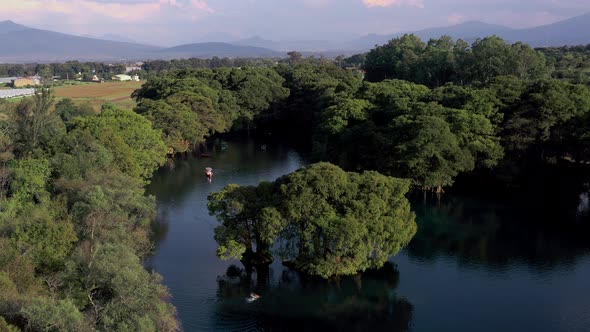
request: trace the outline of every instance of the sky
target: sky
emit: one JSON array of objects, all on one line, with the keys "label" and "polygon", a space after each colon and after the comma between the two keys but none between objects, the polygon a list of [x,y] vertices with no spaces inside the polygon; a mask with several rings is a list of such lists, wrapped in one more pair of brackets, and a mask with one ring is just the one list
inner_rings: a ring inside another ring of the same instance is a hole
[{"label": "sky", "polygon": [[404,31],[413,31],[431,27],[451,25],[475,20],[518,28],[542,25],[590,12],[590,0],[0,0],[0,20],[11,20],[27,26],[72,34],[100,36],[107,34],[120,35],[136,41],[165,46],[202,41],[229,41],[257,36],[274,40],[350,40],[369,33],[386,34]]}]

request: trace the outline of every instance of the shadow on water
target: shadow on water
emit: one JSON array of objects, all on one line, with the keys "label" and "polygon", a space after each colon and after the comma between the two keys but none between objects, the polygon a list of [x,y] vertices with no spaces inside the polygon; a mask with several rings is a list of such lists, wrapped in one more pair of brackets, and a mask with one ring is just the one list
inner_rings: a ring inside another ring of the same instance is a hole
[{"label": "shadow on water", "polygon": [[[216,312],[216,317],[219,321],[217,325],[232,330],[289,331],[407,331],[411,328],[413,305],[404,298],[398,297],[395,291],[399,281],[399,273],[394,265],[389,263],[382,269],[363,273],[358,275],[330,280],[323,280],[305,277],[294,271],[283,269],[274,283],[273,268],[265,268],[250,274],[243,269],[233,265],[228,268],[226,274],[217,278],[219,303]],[[259,300],[249,303],[246,299],[253,289],[262,296]]]},{"label": "shadow on water", "polygon": [[555,266],[573,264],[577,258],[590,253],[590,243],[585,235],[590,232],[590,224],[584,214],[587,209],[587,193],[579,195],[579,205],[571,204],[567,213],[562,209],[553,209],[551,205],[507,204],[492,200],[461,196],[444,195],[440,198],[430,197],[423,200],[416,198],[412,201],[413,208],[417,215],[418,232],[407,248],[408,256],[425,261],[433,261],[442,256],[453,256],[462,265],[481,265],[487,268],[502,270],[515,263],[522,263],[539,272],[551,270]]}]

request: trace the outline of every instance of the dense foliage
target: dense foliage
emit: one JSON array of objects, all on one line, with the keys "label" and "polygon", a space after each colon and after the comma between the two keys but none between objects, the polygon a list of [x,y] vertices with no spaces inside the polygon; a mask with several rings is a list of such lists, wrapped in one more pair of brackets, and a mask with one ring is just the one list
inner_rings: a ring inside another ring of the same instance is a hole
[{"label": "dense foliage", "polygon": [[153,129],[147,120],[131,111],[105,106],[100,114],[94,115],[66,100],[55,105],[51,90],[39,89],[34,97],[15,104],[5,104],[1,121],[0,172],[2,179],[0,202],[0,313],[2,330],[9,329],[6,322],[24,330],[41,331],[174,331],[178,329],[174,308],[167,302],[168,292],[160,283],[160,278],[144,269],[140,259],[151,251],[150,227],[155,218],[154,199],[144,195],[143,182],[163,161],[166,151],[159,131]]},{"label": "dense foliage", "polygon": [[471,45],[445,37],[425,43],[413,35],[405,35],[373,50],[366,55],[337,60],[343,67],[358,60],[366,70],[366,81],[359,69],[339,67],[335,64],[308,59],[296,52],[289,53],[289,58],[273,68],[253,67],[172,71],[151,80],[134,94],[139,102],[136,112],[144,115],[163,131],[164,139],[170,150],[183,151],[212,134],[259,127],[263,132],[279,132],[310,151],[316,161],[329,161],[351,171],[374,170],[387,175],[412,179],[414,187],[441,192],[460,175],[476,172],[522,172],[562,158],[581,162],[587,159],[589,95],[587,87],[549,77],[554,60],[547,61],[544,54],[521,43],[508,44],[498,37],[479,39]]},{"label": "dense foliage", "polygon": [[270,108],[272,104],[287,97],[289,92],[283,85],[283,79],[273,69],[259,68],[221,68],[213,70],[182,70],[160,77],[151,79],[140,89],[134,92],[133,96],[139,103],[135,112],[144,115],[153,122],[156,128],[162,129],[164,140],[171,151],[185,151],[190,144],[194,144],[213,134],[227,132],[237,123],[244,123],[246,127],[250,125],[255,117]]},{"label": "dense foliage", "polygon": [[581,84],[586,84],[590,83],[590,45],[584,46],[576,46],[553,48],[541,48],[538,50],[546,56],[548,64],[552,65],[554,69],[552,75],[554,78],[568,81],[572,83]]},{"label": "dense foliage", "polygon": [[229,185],[220,192],[210,194],[209,199],[209,208],[222,224],[216,228],[216,239],[219,244],[218,255],[223,258],[239,258],[246,264],[269,262],[273,245],[280,256],[289,265],[308,274],[326,278],[335,275],[349,275],[371,268],[379,268],[393,255],[400,251],[410,240],[416,232],[414,215],[405,196],[409,188],[409,181],[384,176],[376,172],[348,173],[330,163],[318,163],[280,178],[272,183],[262,183],[256,187],[244,187]]},{"label": "dense foliage", "polygon": [[536,79],[547,75],[549,71],[542,54],[536,51],[526,44],[518,43],[510,45],[505,43],[501,38],[494,36],[476,40],[471,46],[462,40],[455,41],[446,36],[439,39],[433,39],[425,43],[414,35],[404,35],[372,50],[368,53],[364,62],[364,67],[367,72],[367,79],[374,82],[393,78],[402,79],[435,87],[443,85],[448,82],[463,83],[481,82],[486,83],[495,77],[511,75],[524,79]]}]

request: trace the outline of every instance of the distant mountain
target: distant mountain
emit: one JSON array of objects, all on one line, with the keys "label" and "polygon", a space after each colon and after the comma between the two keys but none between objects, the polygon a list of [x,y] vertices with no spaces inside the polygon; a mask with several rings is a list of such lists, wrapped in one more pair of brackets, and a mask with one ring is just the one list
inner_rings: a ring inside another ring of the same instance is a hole
[{"label": "distant mountain", "polygon": [[[381,45],[386,43],[390,40],[404,34],[405,32],[385,35],[371,34],[345,42],[334,42],[322,40],[280,41],[267,40],[258,36],[233,42],[232,44],[257,46],[285,52],[295,50],[308,54],[332,56],[335,54],[349,54],[357,52],[363,52],[371,49],[376,45]],[[512,29],[503,26],[484,23],[482,22],[473,21],[446,27],[431,28],[413,32],[407,32],[416,34],[424,40],[432,38],[437,38],[443,35],[448,35],[456,39],[461,38],[468,41],[472,41],[481,36],[485,36],[510,32]]]},{"label": "distant mountain", "polygon": [[262,38],[257,36],[251,38],[235,41],[230,43],[237,45],[247,45],[271,49],[277,51],[285,52],[296,51],[307,53],[315,53],[328,51],[329,52],[335,52],[341,48],[341,44],[325,40],[302,40],[280,41],[275,41]]},{"label": "distant mountain", "polygon": [[[438,38],[444,35],[448,35],[456,39],[461,39],[472,42],[479,38],[495,35],[499,36],[510,42],[516,42],[520,41],[529,44],[534,47],[590,44],[590,13],[551,24],[533,28],[521,29],[514,29],[503,26],[474,21],[467,22],[451,26],[432,28],[407,33],[413,33],[426,41],[432,38]],[[372,48],[376,45],[381,45],[386,43],[390,40],[404,34],[403,32],[389,35],[380,35],[372,34],[362,37],[347,44],[345,49],[354,49],[366,51]]]},{"label": "distant mountain", "polygon": [[476,21],[470,21],[459,24],[445,27],[440,27],[430,28],[412,32],[403,32],[387,35],[383,35],[371,34],[360,38],[348,44],[347,49],[367,50],[372,48],[376,45],[381,45],[385,44],[390,40],[394,38],[399,37],[406,33],[413,33],[425,41],[434,38],[439,38],[444,35],[450,36],[454,39],[462,39],[471,42],[478,38],[493,35],[501,35],[513,31],[513,29],[503,26]]},{"label": "distant mountain", "polygon": [[280,51],[281,49],[281,44],[277,42],[259,37],[260,36],[250,37],[252,38],[243,39],[231,42],[231,44],[245,46],[251,46],[265,48]]},{"label": "distant mountain", "polygon": [[[2,21],[0,25],[0,63],[62,62],[70,60],[89,61],[122,61],[195,57],[206,58],[215,56],[222,57],[285,57],[285,53],[259,47],[227,44],[228,43],[203,43],[183,45],[171,48],[165,48],[129,42],[116,41],[70,35],[56,32],[32,28],[17,24],[11,21]],[[123,39],[118,36],[106,35],[100,38],[112,38]]]},{"label": "distant mountain", "polygon": [[136,43],[138,42],[130,38],[116,34],[110,33],[99,36],[94,38],[105,40],[121,42],[130,43]]},{"label": "distant mountain", "polygon": [[[191,39],[190,42],[199,43],[210,42],[214,42],[229,43],[235,39],[235,37],[230,34],[225,32],[213,31],[214,32],[209,32],[203,35],[202,35],[195,39]],[[257,45],[253,45],[251,46],[255,46]]]},{"label": "distant mountain", "polygon": [[501,35],[513,31],[513,29],[504,26],[485,23],[477,21],[470,21],[451,26],[445,27],[431,28],[418,31],[413,33],[426,41],[433,38],[438,38],[444,35],[447,35],[455,39],[474,40],[478,38],[493,35]]},{"label": "distant mountain", "polygon": [[0,22],[0,43],[2,47],[0,54],[0,62],[7,63],[40,62],[48,62],[73,60],[88,61],[114,61],[143,59],[148,54],[161,49],[157,47],[138,44],[110,41],[76,36],[44,30],[25,27],[9,21]]},{"label": "distant mountain", "polygon": [[201,43],[187,44],[161,50],[157,52],[158,57],[171,58],[187,58],[191,57],[200,58],[209,58],[216,56],[221,58],[226,57],[232,58],[239,57],[286,57],[285,53],[260,47],[236,45],[225,43],[211,42],[209,43]]},{"label": "distant mountain", "polygon": [[505,39],[512,41],[522,41],[536,47],[551,46],[578,45],[583,45],[590,44],[590,13],[551,24],[527,29],[514,30],[502,35]]},{"label": "distant mountain", "polygon": [[0,34],[7,33],[24,30],[29,29],[28,27],[21,25],[15,23],[11,21],[4,21],[0,22]]}]

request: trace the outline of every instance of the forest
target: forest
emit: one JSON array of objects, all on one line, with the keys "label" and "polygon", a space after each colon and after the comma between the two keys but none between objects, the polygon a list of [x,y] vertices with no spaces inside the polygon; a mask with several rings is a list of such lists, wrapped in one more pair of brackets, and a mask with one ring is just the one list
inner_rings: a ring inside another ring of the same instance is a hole
[{"label": "forest", "polygon": [[0,104],[0,330],[59,331],[177,331],[180,327],[167,291],[157,274],[146,270],[142,262],[152,251],[156,210],[154,198],[144,194],[153,173],[171,156],[194,149],[209,138],[222,134],[283,136],[308,154],[312,164],[294,173],[251,187],[231,185],[209,196],[209,212],[220,220],[215,232],[219,257],[240,259],[246,267],[267,264],[279,256],[286,265],[310,275],[325,278],[378,268],[410,242],[418,228],[407,198],[409,192],[446,192],[460,179],[482,179],[510,187],[527,185],[531,178],[556,171],[558,175],[588,174],[590,127],[590,91],[588,87],[588,47],[535,50],[521,43],[511,44],[492,36],[470,44],[444,37],[426,42],[407,34],[363,55],[333,60],[302,57],[297,51],[279,62],[208,67],[181,61],[143,64],[155,74],[133,96],[139,104],[134,110],[118,109],[107,103],[99,114],[68,99],[56,100],[50,87],[40,88],[33,97]]}]

